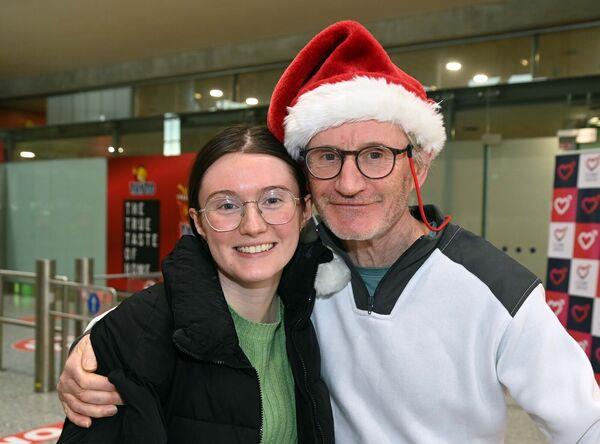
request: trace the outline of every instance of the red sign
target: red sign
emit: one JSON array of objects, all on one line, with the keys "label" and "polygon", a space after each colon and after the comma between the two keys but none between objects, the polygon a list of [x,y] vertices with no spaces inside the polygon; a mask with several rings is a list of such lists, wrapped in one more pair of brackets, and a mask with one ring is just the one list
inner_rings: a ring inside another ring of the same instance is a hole
[{"label": "red sign", "polygon": [[[112,274],[124,273],[135,274],[143,274],[160,271],[160,263],[171,250],[181,235],[191,233],[188,221],[187,186],[189,172],[196,153],[187,153],[179,156],[141,156],[110,159],[108,163],[108,198],[107,273]],[[133,289],[132,282],[125,280],[112,280],[109,285],[129,291],[140,290],[138,281]]]},{"label": "red sign", "polygon": [[62,432],[63,422],[59,422],[50,424],[30,430],[1,438],[0,439],[0,444],[32,444],[30,443],[49,444],[56,443]]}]

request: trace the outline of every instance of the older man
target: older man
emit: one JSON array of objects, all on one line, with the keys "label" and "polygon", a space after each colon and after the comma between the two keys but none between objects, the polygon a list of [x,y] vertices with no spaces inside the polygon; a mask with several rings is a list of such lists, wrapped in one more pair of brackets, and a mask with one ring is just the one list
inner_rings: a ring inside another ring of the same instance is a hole
[{"label": "older man", "polygon": [[[352,281],[331,296],[317,299],[312,317],[322,352],[322,374],[330,389],[337,441],[344,443],[503,443],[507,413],[504,394],[508,392],[534,419],[544,434],[557,443],[600,443],[600,393],[587,358],[545,304],[544,289],[537,277],[482,239],[452,224],[433,207],[423,205],[419,194],[432,159],[444,147],[445,133],[438,105],[429,101],[421,84],[394,65],[378,42],[359,23],[342,21],[319,33],[299,54],[284,73],[273,94],[268,121],[270,130],[283,141],[291,155],[305,164],[315,205],[323,222],[316,227],[323,242],[343,258],[351,271]],[[94,357],[88,341],[84,339],[69,359],[59,387],[66,413],[80,425],[89,420],[86,416],[103,416],[120,399],[105,379],[92,373]],[[420,204],[413,208],[408,206],[409,194],[415,189]]]}]

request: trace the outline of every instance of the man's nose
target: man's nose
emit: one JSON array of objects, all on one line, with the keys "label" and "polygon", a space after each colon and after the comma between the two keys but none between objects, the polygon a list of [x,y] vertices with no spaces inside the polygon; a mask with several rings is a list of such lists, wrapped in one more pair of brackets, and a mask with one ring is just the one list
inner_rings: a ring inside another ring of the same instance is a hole
[{"label": "man's nose", "polygon": [[253,202],[245,203],[244,211],[242,215],[242,219],[240,223],[239,230],[241,234],[252,236],[256,236],[263,233],[268,229],[268,225],[263,218],[257,205]]},{"label": "man's nose", "polygon": [[339,174],[335,179],[335,190],[339,193],[346,196],[353,196],[365,189],[366,183],[366,179],[359,170],[354,158],[351,156],[344,156],[341,170]]}]

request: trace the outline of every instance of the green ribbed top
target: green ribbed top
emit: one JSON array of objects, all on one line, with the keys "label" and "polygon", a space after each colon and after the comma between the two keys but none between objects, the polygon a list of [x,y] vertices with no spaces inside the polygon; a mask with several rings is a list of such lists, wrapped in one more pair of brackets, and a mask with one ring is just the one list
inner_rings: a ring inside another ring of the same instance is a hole
[{"label": "green ribbed top", "polygon": [[297,443],[297,435],[294,382],[286,351],[285,340],[285,332],[283,322],[283,307],[279,302],[279,320],[274,323],[256,323],[242,317],[229,307],[234,322],[240,345],[252,365],[258,372],[263,411],[262,436],[262,443]]}]

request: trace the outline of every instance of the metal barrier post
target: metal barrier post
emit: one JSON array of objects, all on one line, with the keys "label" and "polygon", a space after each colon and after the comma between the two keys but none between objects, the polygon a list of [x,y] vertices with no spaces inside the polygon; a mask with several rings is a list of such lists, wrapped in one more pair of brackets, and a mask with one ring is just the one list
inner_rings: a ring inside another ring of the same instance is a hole
[{"label": "metal barrier post", "polygon": [[[0,273],[0,318],[2,318],[4,314],[4,280],[2,275]],[[4,323],[0,321],[0,371],[3,370],[3,349],[4,345],[3,342],[3,337]]]},{"label": "metal barrier post", "polygon": [[[84,258],[77,258],[75,262],[75,281],[84,284],[89,285],[93,285],[93,273],[94,263],[93,258],[86,257]],[[75,313],[83,317],[84,312],[83,301],[80,294],[77,294],[75,301]],[[75,322],[74,336],[77,337],[83,333],[84,328],[83,323],[80,319]]]},{"label": "metal barrier post", "polygon": [[[68,349],[69,322],[69,318],[63,317],[61,319],[61,345],[60,364],[59,368],[61,373],[63,369],[67,358],[68,352],[67,347]],[[68,286],[63,286],[61,302],[61,311],[65,313],[69,313]]]},{"label": "metal barrier post", "polygon": [[51,325],[50,310],[50,304],[52,299],[51,286],[50,280],[54,278],[56,268],[56,264],[54,260],[44,259],[36,260],[36,317],[35,338],[36,342],[35,349],[35,368],[34,391],[39,392],[47,392],[54,389],[54,325]]}]

